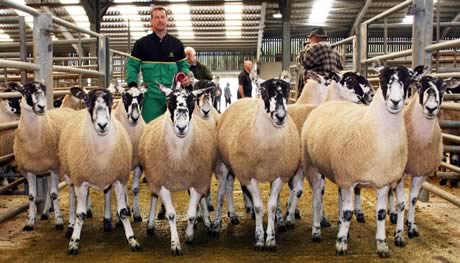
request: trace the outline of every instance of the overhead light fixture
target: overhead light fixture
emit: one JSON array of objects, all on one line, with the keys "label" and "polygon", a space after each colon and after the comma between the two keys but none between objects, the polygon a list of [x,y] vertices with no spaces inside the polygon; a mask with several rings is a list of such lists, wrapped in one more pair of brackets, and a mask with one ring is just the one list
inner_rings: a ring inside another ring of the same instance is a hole
[{"label": "overhead light fixture", "polygon": [[[113,10],[120,12],[121,16],[124,20],[124,21],[128,27],[129,26],[131,38],[138,39],[146,35],[147,35],[147,29],[144,25],[144,24],[145,23],[140,20],[140,16],[138,11],[138,7],[134,5],[125,5],[121,6],[112,6]],[[121,3],[120,0],[119,3]]]},{"label": "overhead light fixture", "polygon": [[239,4],[225,4],[224,7],[224,12],[226,31],[226,37],[229,38],[241,38],[242,16],[243,5]]},{"label": "overhead light fixture", "polygon": [[11,39],[10,35],[5,33],[3,29],[0,29],[0,42],[13,42],[13,39]]},{"label": "overhead light fixture", "polygon": [[193,39],[194,37],[194,33],[193,29],[191,16],[190,7],[188,4],[173,4],[169,6],[169,7],[172,13],[172,15],[174,19],[175,26],[177,30],[178,34],[179,39]]},{"label": "overhead light fixture", "polygon": [[282,15],[279,11],[278,13],[274,13],[273,16],[273,18],[277,18],[278,19],[282,18]]},{"label": "overhead light fixture", "polygon": [[315,0],[314,4],[313,5],[311,13],[309,17],[308,24],[313,25],[324,26],[328,16],[333,4],[333,0]]}]

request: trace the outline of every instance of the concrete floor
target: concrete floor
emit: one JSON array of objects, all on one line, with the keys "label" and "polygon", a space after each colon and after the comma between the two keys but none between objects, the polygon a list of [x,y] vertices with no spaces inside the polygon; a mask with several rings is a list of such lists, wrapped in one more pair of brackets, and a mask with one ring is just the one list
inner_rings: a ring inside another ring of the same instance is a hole
[{"label": "concrete floor", "polygon": [[[185,217],[188,204],[188,197],[186,193],[174,193],[173,198],[178,216],[178,228],[184,255],[180,260],[185,262],[271,262],[279,261],[288,262],[369,262],[380,261],[376,253],[375,238],[375,191],[371,189],[363,189],[363,206],[366,216],[367,223],[359,224],[353,219],[350,230],[349,256],[343,257],[335,257],[335,239],[337,231],[337,187],[328,182],[325,197],[325,211],[333,225],[329,228],[323,229],[323,239],[321,243],[312,243],[311,238],[311,192],[308,184],[299,205],[303,219],[297,221],[297,227],[284,233],[277,233],[277,252],[257,252],[253,250],[254,232],[254,221],[244,211],[241,191],[235,186],[235,202],[240,225],[232,226],[225,215],[223,222],[221,235],[217,240],[208,236],[201,223],[195,233],[195,239],[193,245],[185,245],[184,234],[186,223]],[[54,231],[54,218],[44,221],[37,221],[34,232],[21,232],[26,218],[26,212],[0,226],[0,262],[101,262],[105,261],[118,262],[170,262],[178,260],[170,255],[170,229],[166,221],[156,221],[156,233],[154,237],[147,237],[145,233],[150,194],[146,191],[146,185],[142,183],[140,196],[141,202],[141,211],[145,222],[132,224],[136,235],[143,248],[141,252],[135,253],[130,251],[121,228],[117,228],[111,233],[102,233],[102,214],[103,196],[101,192],[92,192],[94,218],[86,220],[83,228],[79,256],[67,256],[68,240],[64,237],[65,231]],[[429,203],[418,203],[416,220],[421,236],[415,239],[408,239],[406,234],[406,248],[395,247],[393,243],[394,226],[390,225],[387,216],[387,238],[392,256],[385,262],[460,262],[460,209],[437,197],[432,195]],[[0,196],[0,214],[26,200],[26,197]],[[66,187],[60,196],[61,206],[66,220],[68,213],[68,196]],[[265,201],[268,197],[268,183],[260,186]],[[287,198],[287,184],[282,191],[282,199],[283,209]],[[214,202],[218,183],[213,179],[212,185]],[[443,188],[460,197],[460,189]]]}]

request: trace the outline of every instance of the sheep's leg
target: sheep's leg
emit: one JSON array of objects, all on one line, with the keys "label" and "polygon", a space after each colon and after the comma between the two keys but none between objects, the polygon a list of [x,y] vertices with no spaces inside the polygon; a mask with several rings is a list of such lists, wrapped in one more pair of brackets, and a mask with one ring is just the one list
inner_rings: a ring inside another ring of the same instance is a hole
[{"label": "sheep's leg", "polygon": [[358,186],[356,186],[354,190],[355,196],[355,210],[354,210],[357,222],[361,223],[365,223],[365,219],[364,214],[362,210],[361,203],[361,188]]},{"label": "sheep's leg", "polygon": [[376,213],[377,229],[376,236],[377,252],[380,257],[390,257],[389,249],[386,243],[385,222],[387,204],[389,187],[388,185],[377,190],[377,200]]},{"label": "sheep's leg", "polygon": [[166,212],[165,205],[161,202],[160,201],[161,206],[160,204],[160,208],[157,218],[158,220],[162,220],[166,219]]},{"label": "sheep's leg", "polygon": [[29,206],[28,217],[26,221],[26,223],[23,229],[23,231],[31,231],[33,230],[35,221],[37,208],[36,201],[37,190],[36,187],[36,175],[29,172],[27,172],[26,176],[29,187]]},{"label": "sheep's leg", "polygon": [[50,194],[51,192],[50,193],[52,183],[51,179],[49,179],[47,178],[48,187],[47,188],[47,192],[45,195],[45,202],[43,210],[41,215],[40,220],[48,220],[49,216],[49,214],[52,210],[52,202]]},{"label": "sheep's leg", "polygon": [[159,192],[159,196],[165,206],[166,212],[166,217],[168,221],[170,226],[171,236],[171,251],[173,256],[182,256],[183,254],[181,247],[181,246],[178,235],[176,223],[176,212],[172,202],[170,191],[168,190],[163,186],[162,186]]},{"label": "sheep's leg", "polygon": [[76,211],[77,215],[73,233],[72,234],[69,244],[68,253],[70,255],[74,255],[78,254],[79,249],[81,232],[86,215],[87,209],[87,200],[89,184],[85,182],[80,186],[76,186],[74,187],[77,199],[77,209]]},{"label": "sheep's leg", "polygon": [[389,207],[388,212],[390,216],[390,220],[391,224],[396,224],[397,222],[397,211],[395,210],[394,197],[394,190],[390,188],[389,191],[388,197],[389,205],[388,205]]},{"label": "sheep's leg", "polygon": [[239,221],[234,208],[233,196],[234,184],[235,176],[228,171],[227,174],[226,189],[228,217],[229,217],[232,224],[234,225],[238,225]]},{"label": "sheep's leg", "polygon": [[206,195],[206,198],[205,199],[208,210],[208,212],[210,212],[214,211],[214,207],[212,203],[211,192],[211,187],[210,187]]},{"label": "sheep's leg", "polygon": [[321,219],[320,223],[321,227],[330,227],[331,225],[328,220],[326,216],[325,216],[323,203],[323,199],[325,191],[325,177],[323,176],[321,176]]},{"label": "sheep's leg", "polygon": [[241,187],[243,195],[245,209],[247,214],[249,214],[249,212],[254,220],[255,218],[255,216],[253,203],[251,199],[251,196],[247,188],[247,187],[242,185]]},{"label": "sheep's leg", "polygon": [[256,229],[255,230],[255,250],[259,251],[264,249],[264,236],[263,221],[262,223],[263,217],[263,203],[260,196],[259,190],[257,185],[257,181],[253,178],[252,178],[249,183],[250,184],[246,185],[248,191],[249,191],[252,198],[255,212]]},{"label": "sheep's leg", "polygon": [[408,227],[408,234],[409,238],[411,238],[419,236],[419,233],[416,225],[415,224],[415,208],[421,189],[422,185],[425,180],[425,177],[421,176],[416,176],[418,177],[412,177],[411,188],[410,193],[408,218],[406,222],[406,226]]},{"label": "sheep's leg", "polygon": [[404,215],[405,203],[404,182],[404,178],[401,178],[396,187],[396,192],[395,190],[397,201],[397,224],[396,228],[394,241],[396,246],[400,247],[404,247],[405,243],[403,235],[404,231]]},{"label": "sheep's leg", "polygon": [[287,230],[286,223],[284,222],[284,218],[283,218],[281,209],[280,204],[279,196],[278,196],[275,213],[277,227],[279,232],[286,232]]},{"label": "sheep's leg", "polygon": [[[185,238],[185,243],[190,244],[192,243],[193,239],[194,231],[194,227],[196,219],[197,213],[197,207],[200,200],[202,196],[202,194],[198,193],[192,186],[189,190],[190,194],[190,199],[189,206],[187,214],[187,224]],[[203,208],[203,210],[207,210],[206,204]]]},{"label": "sheep's leg", "polygon": [[114,190],[116,199],[118,212],[118,216],[123,226],[125,235],[130,247],[132,251],[139,251],[141,248],[140,244],[137,241],[132,229],[129,219],[128,209],[126,203],[126,188],[122,185],[120,181],[116,181],[113,185]]},{"label": "sheep's leg", "polygon": [[312,238],[313,242],[320,242],[321,238],[321,227],[320,223],[321,219],[321,175],[314,170],[310,168],[307,172],[307,178],[309,182],[311,188],[313,192],[312,208],[313,212],[312,234]]},{"label": "sheep's leg", "polygon": [[211,234],[216,237],[219,235],[221,224],[222,213],[223,201],[225,196],[226,190],[226,186],[228,173],[228,169],[224,163],[218,163],[220,164],[216,165],[215,172],[218,182],[217,200],[215,218],[212,227]]},{"label": "sheep's leg", "polygon": [[297,208],[297,204],[299,199],[303,193],[304,181],[305,176],[304,175],[303,168],[299,168],[296,172],[296,173],[291,179],[289,183],[290,192],[286,215],[286,225],[288,229],[293,229],[295,226],[295,212]]},{"label": "sheep's leg", "polygon": [[[124,185],[125,196],[125,200],[126,206],[128,210],[128,217],[131,217],[132,213],[131,215],[131,208],[129,206],[129,195],[128,186],[126,185]],[[120,224],[119,220],[118,222],[117,220],[117,224]]]},{"label": "sheep's leg", "polygon": [[206,229],[210,234],[211,232],[212,224],[210,220],[209,212],[208,207],[206,203],[206,197],[203,196],[200,200],[200,204],[202,208],[202,217],[205,224]]},{"label": "sheep's leg", "polygon": [[104,232],[111,232],[112,230],[112,217],[111,208],[112,192],[112,188],[110,185],[108,188],[104,190],[104,213],[103,226]]},{"label": "sheep's leg", "polygon": [[158,195],[153,193],[151,195],[151,201],[149,214],[147,231],[147,235],[151,236],[154,234],[155,226],[155,218],[156,204],[158,199]]},{"label": "sheep's leg", "polygon": [[134,169],[133,178],[133,183],[132,187],[133,197],[133,216],[134,222],[142,222],[142,217],[140,212],[139,203],[139,188],[140,180],[142,173],[142,169],[139,165]]},{"label": "sheep's leg", "polygon": [[68,183],[69,185],[69,224],[66,233],[66,238],[71,238],[74,229],[76,218],[76,195],[74,186],[72,184]]},{"label": "sheep's leg", "polygon": [[266,233],[267,235],[265,243],[265,248],[268,250],[275,250],[276,248],[275,228],[274,227],[275,213],[276,211],[279,198],[279,194],[284,183],[279,177],[273,181],[271,185],[271,192],[269,198],[268,205],[267,203],[268,209],[268,224]]},{"label": "sheep's leg", "polygon": [[341,222],[339,226],[339,231],[337,236],[336,247],[336,255],[338,256],[347,255],[348,238],[349,228],[351,221],[353,213],[353,190],[354,192],[353,186],[349,188],[340,188],[341,193],[342,207],[341,215],[340,220]]},{"label": "sheep's leg", "polygon": [[89,219],[93,217],[92,208],[92,201],[89,190],[88,192],[87,201],[87,206],[86,219]]},{"label": "sheep's leg", "polygon": [[52,201],[54,209],[55,217],[55,226],[56,230],[63,230],[64,228],[63,221],[63,217],[60,210],[59,203],[59,191],[58,193],[59,178],[57,174],[55,172],[51,171],[50,182],[51,182],[50,186],[50,198]]}]

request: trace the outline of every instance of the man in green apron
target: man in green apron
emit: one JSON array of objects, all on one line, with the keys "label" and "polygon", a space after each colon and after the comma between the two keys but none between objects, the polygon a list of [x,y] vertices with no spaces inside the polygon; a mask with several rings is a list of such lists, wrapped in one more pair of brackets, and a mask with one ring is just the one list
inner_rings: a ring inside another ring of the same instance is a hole
[{"label": "man in green apron", "polygon": [[185,86],[189,85],[190,81],[188,77],[189,67],[184,51],[184,47],[181,41],[173,36],[167,33],[167,25],[168,21],[166,8],[160,6],[154,6],[151,12],[151,24],[153,33],[139,39],[135,43],[126,67],[126,81],[129,87],[138,85],[138,74],[141,69],[143,76],[143,81],[147,84],[148,88],[145,96],[142,114],[145,121],[147,123],[164,113],[166,109],[166,99],[164,95],[160,90],[156,81],[168,87],[172,86],[174,75],[179,71],[184,72],[187,77],[181,84]]}]

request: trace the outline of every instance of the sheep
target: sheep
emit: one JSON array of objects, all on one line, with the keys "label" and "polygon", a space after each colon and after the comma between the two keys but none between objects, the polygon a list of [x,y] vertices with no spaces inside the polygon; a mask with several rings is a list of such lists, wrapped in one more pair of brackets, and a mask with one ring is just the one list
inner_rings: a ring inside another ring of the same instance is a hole
[{"label": "sheep", "polygon": [[[272,250],[276,248],[274,224],[275,215],[279,194],[284,182],[294,175],[300,164],[300,139],[294,123],[288,115],[286,104],[290,87],[289,82],[281,79],[270,79],[260,84],[261,99],[242,99],[232,104],[222,115],[218,123],[217,136],[219,153],[226,166],[239,180],[242,185],[246,186],[252,198],[255,212],[256,225],[255,234],[255,250],[265,249]],[[263,211],[263,205],[257,185],[258,181],[272,183],[270,197],[268,203],[268,224],[265,241],[262,221]]]},{"label": "sheep", "polygon": [[69,256],[78,254],[80,243],[80,236],[86,214],[86,202],[90,186],[104,191],[106,195],[110,196],[110,190],[113,186],[116,195],[118,215],[123,225],[126,238],[132,251],[138,251],[140,246],[135,237],[128,218],[128,211],[126,207],[124,186],[129,178],[129,173],[132,167],[132,145],[128,134],[119,121],[111,117],[112,95],[107,89],[94,89],[87,94],[81,91],[76,95],[86,103],[88,111],[83,111],[65,123],[59,142],[59,159],[61,163],[60,172],[68,176],[77,197],[77,217],[68,250]]},{"label": "sheep", "polygon": [[[20,98],[9,98],[11,99],[2,100],[0,103],[0,123],[4,123],[8,122],[17,121],[20,115]],[[8,130],[4,131],[0,131],[0,156],[4,156],[13,152],[13,145],[15,133],[15,130]],[[2,166],[0,171],[8,169],[9,164],[5,164],[7,165]],[[7,186],[8,182],[7,179],[5,176],[2,184]],[[10,92],[13,90],[8,87],[5,89],[1,92]]]},{"label": "sheep", "polygon": [[305,104],[318,105],[323,102],[328,92],[328,81],[327,79],[311,70],[306,70],[303,78],[307,80],[304,86],[300,95],[295,103],[296,104]]},{"label": "sheep", "polygon": [[[357,73],[351,72],[347,72],[341,75],[332,72],[326,77],[326,81],[329,83],[327,95],[324,97],[323,101],[332,101],[336,100],[341,101],[349,101],[358,104],[363,104],[368,105],[372,100],[374,95],[374,91],[369,81]],[[303,170],[299,169],[296,174],[289,183],[290,189],[290,194],[288,204],[288,209],[286,213],[286,224],[287,228],[293,228],[295,223],[296,213],[296,205],[299,197],[302,195],[304,178]],[[298,130],[300,136],[302,129],[304,123],[311,111],[315,109],[318,105],[304,104],[293,104],[288,106],[288,110]],[[329,227],[330,225],[322,210],[321,222],[320,223],[322,227]],[[321,189],[322,187],[321,193],[324,194],[324,179],[322,176]]]},{"label": "sheep", "polygon": [[353,192],[355,185],[366,184],[377,188],[377,196],[378,202],[376,207],[377,227],[376,241],[377,245],[377,252],[380,257],[389,257],[389,250],[385,240],[385,226],[386,206],[389,184],[397,182],[403,175],[408,153],[407,138],[402,110],[410,81],[421,75],[418,67],[415,73],[402,66],[391,66],[378,70],[380,79],[380,88],[370,106],[366,107],[347,102],[334,101],[325,103],[313,110],[305,122],[302,129],[302,147],[305,173],[313,190],[313,217],[312,232],[314,241],[321,241],[321,232],[319,223],[321,199],[320,187],[321,175],[324,175],[339,186],[342,204],[340,213],[339,230],[336,243],[336,255],[347,255],[347,237],[353,209]]},{"label": "sheep", "polygon": [[59,167],[59,160],[57,154],[59,136],[64,122],[72,116],[76,111],[66,108],[58,109],[47,111],[46,98],[45,100],[46,86],[38,82],[29,82],[23,86],[15,83],[11,83],[11,88],[21,93],[24,99],[20,102],[22,111],[17,130],[15,135],[13,149],[18,170],[21,174],[26,176],[29,187],[29,209],[28,216],[23,231],[32,231],[35,222],[36,212],[36,175],[44,174],[50,171],[50,188],[49,195],[54,207],[55,214],[56,230],[63,230],[63,222],[59,207],[58,197]]},{"label": "sheep", "polygon": [[196,96],[205,90],[190,91],[177,88],[173,85],[173,89],[167,88],[159,84],[160,88],[167,98],[167,111],[161,116],[146,125],[140,140],[140,161],[144,168],[144,173],[149,188],[152,193],[151,204],[151,213],[149,217],[148,231],[153,232],[154,228],[154,208],[159,195],[166,209],[166,217],[169,223],[171,232],[171,251],[174,256],[183,255],[176,227],[176,214],[169,191],[178,191],[188,189],[190,193],[190,201],[187,216],[186,243],[192,243],[198,202],[201,200],[206,228],[209,230],[211,226],[206,206],[201,198],[208,191],[217,153],[215,130],[202,119],[193,117]]}]

